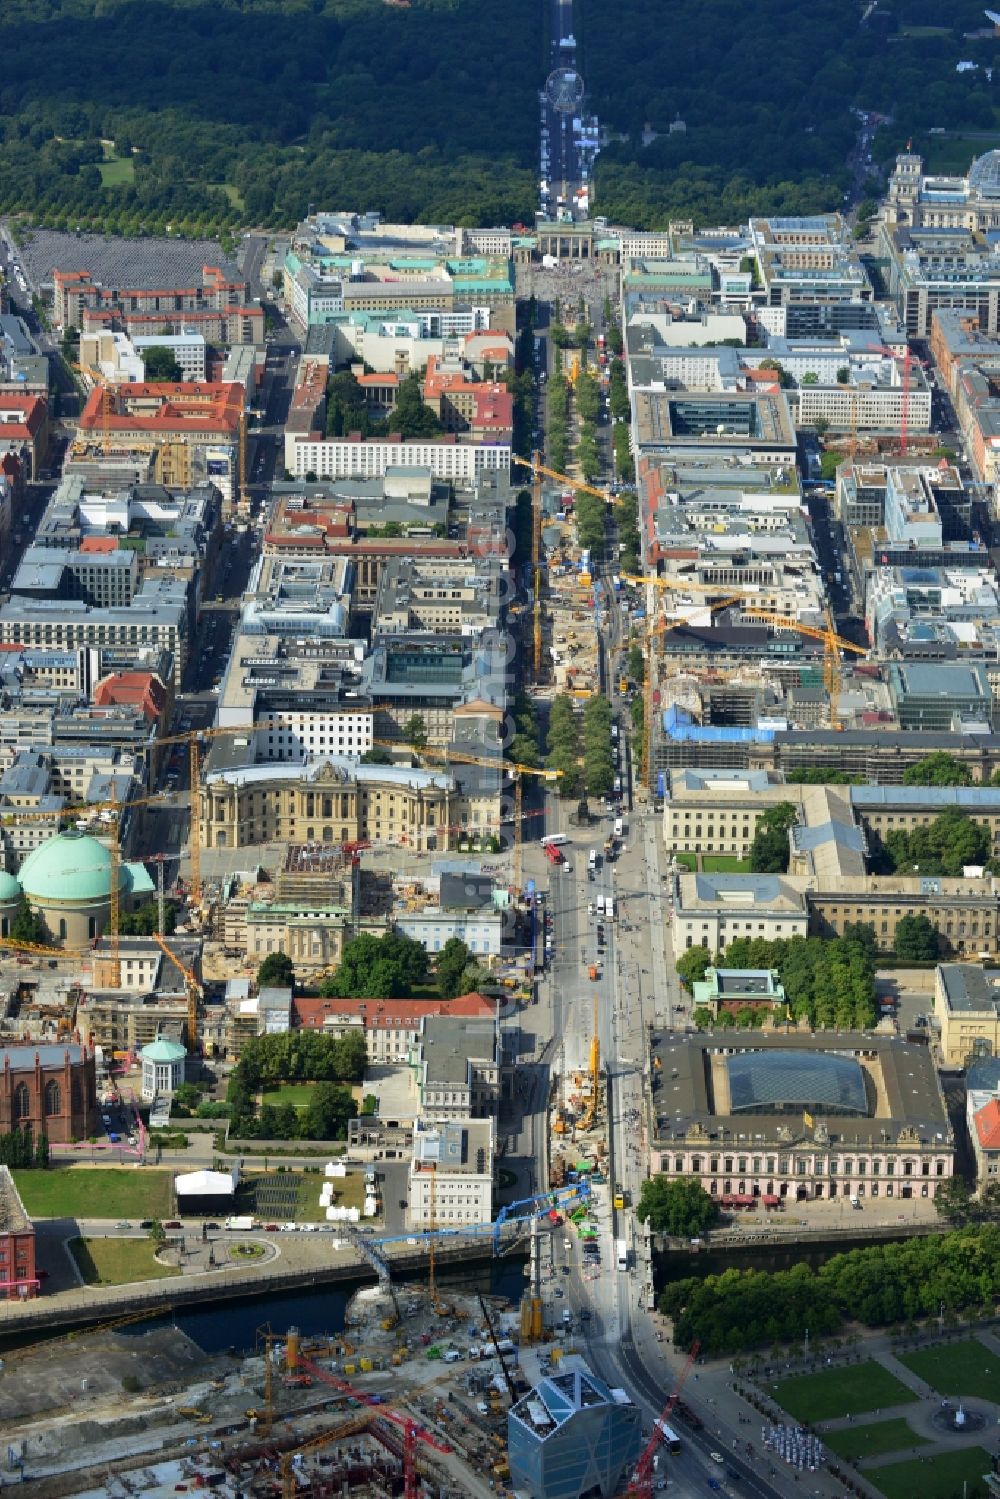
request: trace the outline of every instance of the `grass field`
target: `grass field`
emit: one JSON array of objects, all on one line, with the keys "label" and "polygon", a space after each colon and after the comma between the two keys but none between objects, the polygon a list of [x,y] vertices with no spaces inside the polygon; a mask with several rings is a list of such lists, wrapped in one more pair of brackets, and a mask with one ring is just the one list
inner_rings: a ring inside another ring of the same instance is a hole
[{"label": "grass field", "polygon": [[900,1356],[900,1361],[941,1394],[955,1396],[979,1396],[996,1402],[1000,1396],[1000,1356],[990,1352],[981,1342],[973,1338],[953,1345],[924,1350]]},{"label": "grass field", "polygon": [[693,873],[697,868],[697,855],[693,853],[683,852],[677,852],[672,857],[677,863]]},{"label": "grass field", "polygon": [[160,1264],[154,1257],[154,1247],[148,1239],[77,1239],[70,1244],[73,1254],[84,1281],[90,1285],[115,1285],[176,1276],[180,1273],[178,1269]]},{"label": "grass field", "polygon": [[[253,1187],[258,1180],[267,1179],[261,1174],[249,1172],[244,1174],[239,1187],[235,1211],[240,1212],[255,1212],[264,1221],[320,1222],[325,1220],[325,1211],[319,1207],[319,1195],[326,1178],[320,1173],[296,1174],[294,1182],[296,1203],[286,1200],[280,1205],[269,1206],[263,1201],[254,1202]],[[335,1205],[362,1208],[365,1196],[364,1171],[353,1171],[344,1178],[331,1179],[336,1193]]]},{"label": "grass field", "polygon": [[840,1456],[851,1461],[886,1453],[907,1451],[912,1447],[926,1444],[926,1438],[917,1435],[903,1418],[898,1418],[857,1426],[851,1426],[823,1433],[823,1440],[829,1448]]},{"label": "grass field", "polygon": [[926,1459],[915,1458],[904,1462],[866,1470],[865,1477],[889,1499],[949,1499],[964,1495],[964,1499],[973,1499],[986,1493],[981,1476],[990,1470],[991,1459],[989,1453],[979,1446]]},{"label": "grass field", "polygon": [[749,871],[749,862],[733,856],[717,855],[704,855],[702,859],[703,872],[738,873]]},{"label": "grass field", "polygon": [[954,173],[962,174],[966,172],[973,157],[981,155],[993,147],[1000,145],[1000,130],[995,141],[980,139],[959,132],[949,133],[945,136],[922,136],[914,142],[915,148],[924,154],[927,172],[947,174]]},{"label": "grass field", "polygon": [[918,1397],[878,1363],[869,1361],[856,1366],[786,1379],[772,1388],[773,1398],[796,1420],[812,1423],[917,1401]]},{"label": "grass field", "polygon": [[134,181],[135,173],[133,160],[125,158],[115,158],[99,163],[98,166],[104,187],[117,187],[130,184]]},{"label": "grass field", "polygon": [[15,1170],[13,1176],[27,1212],[33,1217],[47,1218],[164,1219],[172,1216],[171,1172],[145,1169],[52,1168],[45,1170]]},{"label": "grass field", "polygon": [[235,185],[224,182],[215,182],[208,185],[214,188],[223,190],[233,207],[241,212],[244,210],[245,205],[243,197],[239,190]]},{"label": "grass field", "polygon": [[312,1094],[313,1084],[309,1083],[294,1084],[286,1083],[275,1089],[264,1093],[262,1099],[263,1103],[275,1106],[290,1104],[299,1109],[307,1108]]}]

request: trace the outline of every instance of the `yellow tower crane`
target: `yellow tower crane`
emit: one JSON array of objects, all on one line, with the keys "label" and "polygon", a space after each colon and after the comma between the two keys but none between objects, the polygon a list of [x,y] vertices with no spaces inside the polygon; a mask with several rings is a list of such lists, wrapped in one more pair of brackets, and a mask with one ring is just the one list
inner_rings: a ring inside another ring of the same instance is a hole
[{"label": "yellow tower crane", "polygon": [[[717,600],[700,605],[689,615],[655,621],[651,610],[647,610],[646,653],[643,702],[644,712],[643,726],[645,743],[644,750],[643,779],[650,797],[653,789],[652,769],[654,736],[653,731],[653,643],[654,637],[693,621],[697,615],[714,612],[744,601],[746,594],[734,593]],[[699,586],[691,591],[703,591]],[[643,581],[656,582],[660,580],[650,579]],[[718,588],[704,591],[718,592]]]},{"label": "yellow tower crane", "polygon": [[428,1202],[428,1282],[430,1300],[436,1314],[440,1316],[448,1316],[453,1308],[441,1298],[436,1281],[435,1249],[437,1226],[437,1162],[431,1162],[429,1166],[430,1180]]},{"label": "yellow tower crane", "polygon": [[598,1026],[599,1021],[598,1000],[598,991],[595,986],[592,1002],[592,1033],[589,1052],[588,1069],[591,1081],[591,1092],[586,1111],[580,1122],[580,1128],[584,1130],[591,1128],[596,1116],[598,1106],[600,1073],[600,1044]]},{"label": "yellow tower crane", "polygon": [[824,645],[824,682],[830,702],[831,725],[835,728],[840,727],[836,709],[836,698],[839,693],[840,675],[840,651],[847,651],[866,658],[869,653],[867,648],[859,646],[836,633],[828,608],[826,612],[827,627],[823,628],[807,625],[796,619],[785,615],[756,609],[752,605],[744,609],[744,615],[748,620],[769,625],[778,630],[787,630],[818,641]]},{"label": "yellow tower crane", "polygon": [[529,469],[543,476],[558,482],[575,491],[591,494],[598,498],[608,501],[610,497],[607,491],[572,478],[565,474],[544,465],[539,461],[537,453],[531,460],[515,455],[510,456],[512,463]]},{"label": "yellow tower crane", "polygon": [[193,971],[171,950],[159,932],[153,932],[152,936],[157,945],[171,962],[181,973],[185,980],[187,999],[187,1015],[186,1026],[188,1050],[194,1054],[198,1049],[199,1033],[198,1020],[199,1004],[204,994],[203,988]]},{"label": "yellow tower crane", "polygon": [[[547,781],[556,781],[563,775],[563,771],[540,767],[532,767],[519,762],[483,756],[475,756],[447,749],[425,748],[418,752],[419,757],[439,759],[449,763],[478,765],[497,769],[501,775],[510,774],[514,781],[514,884],[516,891],[520,894],[522,869],[523,816],[521,778],[525,776],[539,777]],[[390,748],[401,748],[396,741],[375,738],[372,745]]]}]

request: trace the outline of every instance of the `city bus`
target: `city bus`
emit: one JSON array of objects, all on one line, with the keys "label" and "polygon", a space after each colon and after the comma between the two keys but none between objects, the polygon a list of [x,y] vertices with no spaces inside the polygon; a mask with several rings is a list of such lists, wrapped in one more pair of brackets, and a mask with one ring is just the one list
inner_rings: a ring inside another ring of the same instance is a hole
[{"label": "city bus", "polygon": [[676,1431],[660,1418],[656,1422],[656,1428],[662,1442],[672,1454],[681,1451],[681,1439]]}]

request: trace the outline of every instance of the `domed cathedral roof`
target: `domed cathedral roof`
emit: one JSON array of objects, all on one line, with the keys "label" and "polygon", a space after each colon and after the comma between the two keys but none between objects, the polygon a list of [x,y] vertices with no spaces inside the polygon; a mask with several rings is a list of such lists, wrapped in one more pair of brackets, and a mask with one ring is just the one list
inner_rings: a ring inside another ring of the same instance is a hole
[{"label": "domed cathedral roof", "polygon": [[968,180],[970,190],[977,192],[980,196],[992,199],[1000,199],[1000,150],[992,150],[975,159],[969,169]]},{"label": "domed cathedral roof", "polygon": [[17,878],[6,871],[0,871],[0,907],[20,902],[22,895],[22,888]]},{"label": "domed cathedral roof", "polygon": [[[59,833],[31,853],[20,869],[20,885],[27,896],[42,904],[48,901],[85,903],[110,899],[111,885],[111,855],[109,849],[93,837],[70,830]],[[119,866],[119,891],[126,887],[128,878],[125,867]]]}]

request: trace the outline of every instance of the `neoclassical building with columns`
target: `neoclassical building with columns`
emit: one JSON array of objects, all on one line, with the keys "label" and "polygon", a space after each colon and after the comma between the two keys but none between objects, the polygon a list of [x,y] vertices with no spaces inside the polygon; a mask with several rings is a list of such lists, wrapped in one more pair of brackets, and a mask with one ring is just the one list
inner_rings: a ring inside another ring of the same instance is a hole
[{"label": "neoclassical building with columns", "polygon": [[233,747],[229,747],[229,764],[214,751],[202,786],[200,835],[203,848],[237,848],[272,842],[336,844],[363,842],[392,845],[420,852],[442,852],[456,847],[463,838],[482,842],[499,834],[499,796],[501,768],[459,765],[440,771],[392,765],[362,764],[348,758],[318,756],[304,763],[235,763]]},{"label": "neoclassical building with columns", "polygon": [[955,1141],[929,1048],[896,1037],[854,1032],[749,1031],[724,1028],[697,1034],[661,1033],[653,1036],[650,1077],[650,1171],[671,1177],[696,1176],[712,1197],[798,1202],[841,1198],[930,1199],[953,1174]]}]

